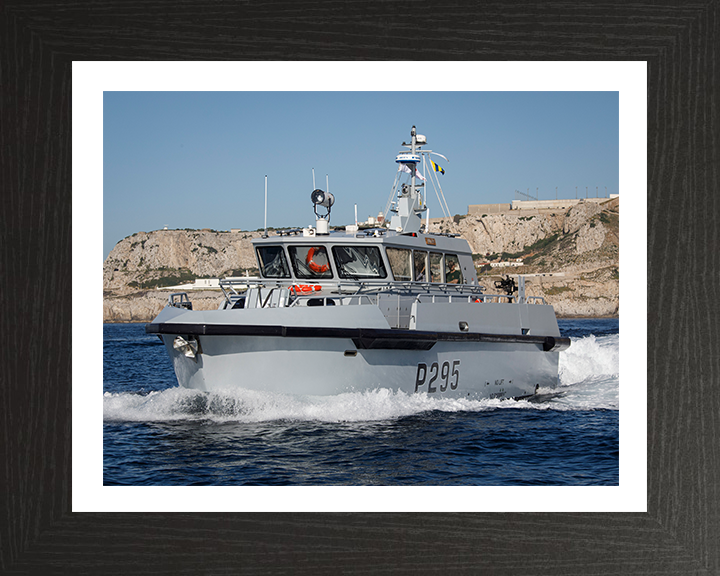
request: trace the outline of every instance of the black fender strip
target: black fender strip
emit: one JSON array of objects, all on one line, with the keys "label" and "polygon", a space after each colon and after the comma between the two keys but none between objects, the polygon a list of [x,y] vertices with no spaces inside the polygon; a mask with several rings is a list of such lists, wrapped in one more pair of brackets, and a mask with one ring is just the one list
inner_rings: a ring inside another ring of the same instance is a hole
[{"label": "black fender strip", "polygon": [[569,338],[550,336],[490,334],[482,333],[459,333],[388,329],[282,326],[274,325],[210,324],[194,323],[150,323],[145,325],[146,333],[156,334],[265,336],[303,338],[335,338],[352,339],[357,349],[392,349],[429,350],[438,342],[444,341],[461,342],[483,342],[532,344],[540,346],[546,352],[558,352],[568,348],[571,342]]}]

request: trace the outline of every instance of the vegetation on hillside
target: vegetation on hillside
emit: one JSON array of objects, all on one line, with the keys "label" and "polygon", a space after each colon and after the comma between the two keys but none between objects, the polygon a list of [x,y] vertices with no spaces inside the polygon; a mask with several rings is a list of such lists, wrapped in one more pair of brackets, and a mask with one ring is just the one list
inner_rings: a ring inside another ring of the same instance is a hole
[{"label": "vegetation on hillside", "polygon": [[612,262],[611,278],[616,279],[620,276],[617,265],[619,230],[619,217],[618,213],[606,209],[587,220],[591,229],[602,223],[607,232],[605,240],[600,248],[589,253],[578,254],[576,248],[577,231],[567,233],[560,231],[537,241],[517,252],[505,252],[486,255],[473,254],[478,274],[487,274],[492,272],[496,275],[510,272],[508,268],[494,269],[486,264],[481,266],[480,264],[491,261],[506,261],[518,259],[522,259],[524,266],[511,269],[513,273],[544,273],[555,272],[567,267],[576,265],[581,267],[591,260]]}]

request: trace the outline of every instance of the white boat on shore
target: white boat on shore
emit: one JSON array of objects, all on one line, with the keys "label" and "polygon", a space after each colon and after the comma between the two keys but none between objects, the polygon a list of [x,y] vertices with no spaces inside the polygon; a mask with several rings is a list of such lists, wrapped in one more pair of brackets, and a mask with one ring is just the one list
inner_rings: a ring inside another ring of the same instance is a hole
[{"label": "white boat on shore", "polygon": [[408,150],[397,155],[399,177],[393,190],[396,196],[389,228],[343,232],[329,231],[329,217],[334,198],[326,191],[314,190],[311,196],[316,216],[315,226],[253,240],[262,281],[242,292],[234,279],[220,280],[224,297],[217,310],[195,311],[186,293],[171,293],[167,307],[146,327],[146,332],[158,334],[165,344],[180,386],[209,391],[236,387],[293,394],[328,395],[380,388],[458,398],[519,398],[534,395],[538,389],[557,386],[559,352],[570,345],[570,339],[561,337],[553,308],[541,298],[526,295],[522,276],[516,292],[511,285],[503,294],[489,294],[479,285],[468,242],[450,235],[428,234],[421,217],[427,209],[416,166],[431,152],[422,149],[427,140],[412,128]]}]

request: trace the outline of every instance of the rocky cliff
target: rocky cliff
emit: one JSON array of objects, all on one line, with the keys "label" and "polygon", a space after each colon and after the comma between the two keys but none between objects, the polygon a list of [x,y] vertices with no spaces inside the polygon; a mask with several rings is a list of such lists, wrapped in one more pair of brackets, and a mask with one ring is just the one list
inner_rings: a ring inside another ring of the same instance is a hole
[{"label": "rocky cliff", "polygon": [[[499,214],[458,216],[431,221],[431,231],[458,234],[470,243],[481,283],[491,292],[495,292],[494,283],[503,274],[527,274],[527,294],[542,296],[553,305],[560,316],[615,316],[619,311],[618,223],[619,219],[619,200],[613,199],[603,204],[581,203],[565,211],[508,212]],[[120,241],[105,260],[103,271],[104,301],[104,321],[109,322],[143,322],[151,320],[165,305],[168,293],[160,288],[192,281],[196,278],[252,274],[257,271],[251,241],[262,232],[220,232],[212,230],[161,230],[152,232],[139,232]],[[212,309],[218,306],[221,296],[217,290],[191,293],[194,309]],[[493,268],[489,263],[522,259],[523,267]]]},{"label": "rocky cliff", "polygon": [[[468,240],[475,258],[481,284],[493,291],[495,279],[502,274],[527,274],[527,292],[532,295],[541,296],[554,306],[558,315],[583,317],[616,316],[619,312],[619,199],[615,198],[602,204],[581,203],[565,211],[511,211],[499,214],[458,216],[437,220],[431,223],[431,232],[456,233]],[[524,266],[509,268],[492,268],[489,263],[521,259]]]},{"label": "rocky cliff", "polygon": [[152,288],[189,282],[196,278],[222,277],[245,274],[245,270],[255,270],[256,264],[251,242],[253,238],[260,236],[262,232],[221,232],[210,230],[160,230],[152,232],[138,232],[118,242],[105,261],[103,269],[103,289],[116,294],[125,294],[143,288]]}]

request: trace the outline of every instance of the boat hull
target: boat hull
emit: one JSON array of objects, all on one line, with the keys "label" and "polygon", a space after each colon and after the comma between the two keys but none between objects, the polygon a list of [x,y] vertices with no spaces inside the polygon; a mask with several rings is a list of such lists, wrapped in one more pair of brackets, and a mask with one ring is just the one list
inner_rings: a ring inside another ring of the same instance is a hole
[{"label": "boat hull", "polygon": [[239,388],[302,395],[329,395],[385,388],[410,394],[422,393],[451,398],[516,398],[533,395],[538,387],[553,388],[557,385],[559,352],[546,350],[548,344],[530,342],[446,341],[400,340],[399,348],[387,348],[390,344],[379,338],[373,340],[338,337],[298,337],[263,335],[196,335],[197,353],[190,357],[174,346],[176,335],[160,334],[172,361],[179,384],[187,388],[211,391]]}]

